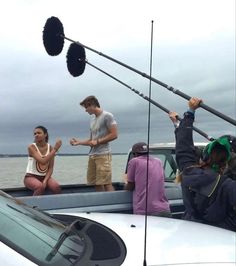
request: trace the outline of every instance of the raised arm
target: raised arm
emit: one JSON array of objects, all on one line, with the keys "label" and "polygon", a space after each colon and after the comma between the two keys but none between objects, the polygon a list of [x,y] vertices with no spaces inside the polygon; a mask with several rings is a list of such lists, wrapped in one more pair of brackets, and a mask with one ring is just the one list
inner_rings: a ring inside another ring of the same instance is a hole
[{"label": "raised arm", "polygon": [[185,168],[194,164],[196,164],[196,157],[194,145],[193,140],[193,124],[195,116],[195,111],[199,106],[199,105],[202,101],[201,99],[197,98],[194,97],[189,100],[189,107],[188,111],[184,113],[184,117],[175,131],[176,143],[176,160],[179,170],[181,171]]},{"label": "raised arm", "polygon": [[41,157],[39,153],[37,151],[34,145],[32,145],[32,144],[28,146],[28,152],[29,156],[33,157],[35,160],[42,164],[45,164],[49,162],[55,155],[57,151],[58,151],[62,144],[62,141],[59,139],[58,139],[55,144],[54,146],[51,150],[47,156]]}]

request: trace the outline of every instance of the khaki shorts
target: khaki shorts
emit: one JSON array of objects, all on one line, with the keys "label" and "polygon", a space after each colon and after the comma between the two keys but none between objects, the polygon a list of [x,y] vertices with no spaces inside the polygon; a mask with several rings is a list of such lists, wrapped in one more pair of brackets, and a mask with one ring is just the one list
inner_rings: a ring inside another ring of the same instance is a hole
[{"label": "khaki shorts", "polygon": [[88,185],[104,185],[111,184],[112,170],[111,164],[112,160],[111,154],[105,154],[101,155],[90,155],[89,157],[87,173],[87,181]]}]

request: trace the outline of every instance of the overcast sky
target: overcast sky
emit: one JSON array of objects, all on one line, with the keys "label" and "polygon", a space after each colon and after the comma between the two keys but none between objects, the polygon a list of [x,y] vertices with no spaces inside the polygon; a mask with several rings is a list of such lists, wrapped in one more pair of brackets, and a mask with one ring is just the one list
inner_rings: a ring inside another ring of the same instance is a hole
[{"label": "overcast sky", "polygon": [[[151,41],[151,21],[153,20],[153,35],[152,76],[157,79],[189,95],[203,98],[204,103],[226,115],[236,119],[235,56],[235,0],[118,0],[88,0],[84,1],[74,0],[9,0],[1,1],[0,18],[0,118],[0,153],[26,153],[28,144],[33,141],[33,130],[36,125],[43,125],[48,128],[52,145],[57,137],[63,138],[62,153],[88,153],[88,147],[71,147],[68,140],[72,137],[88,138],[90,116],[78,104],[88,95],[96,95],[103,109],[113,113],[118,123],[119,138],[112,143],[113,152],[126,152],[133,143],[139,141],[147,141],[148,109],[148,102],[127,88],[88,65],[81,77],[73,78],[67,70],[66,57],[70,42],[66,40],[62,53],[56,57],[49,56],[45,51],[42,40],[42,32],[47,19],[52,16],[58,17],[63,24],[65,36],[112,57],[142,72],[149,74]],[[149,92],[149,80],[91,51],[86,49],[86,56],[88,61],[148,96]],[[166,113],[152,105],[151,110],[151,121],[150,142],[174,142],[173,127]],[[236,134],[235,126],[202,109],[197,111],[195,126],[214,137],[224,134]],[[187,108],[187,101],[152,81],[151,88],[152,99],[168,109],[177,111],[181,116]],[[195,134],[195,141],[206,141],[199,134]]]}]

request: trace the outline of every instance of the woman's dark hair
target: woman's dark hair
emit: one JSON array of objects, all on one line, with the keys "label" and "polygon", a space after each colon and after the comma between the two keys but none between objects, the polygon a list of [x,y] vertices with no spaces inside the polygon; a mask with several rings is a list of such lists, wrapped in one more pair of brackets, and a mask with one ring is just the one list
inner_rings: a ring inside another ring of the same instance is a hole
[{"label": "woman's dark hair", "polygon": [[224,147],[221,146],[223,145],[216,144],[214,148],[212,150],[211,154],[209,156],[209,160],[208,158],[207,164],[212,167],[216,166],[220,169],[218,170],[223,170],[227,165],[228,158],[228,154]]},{"label": "woman's dark hair", "polygon": [[40,129],[45,133],[43,134],[47,134],[46,135],[45,141],[48,142],[49,138],[49,136],[47,128],[45,128],[45,127],[40,125],[40,126],[35,127],[35,129]]}]

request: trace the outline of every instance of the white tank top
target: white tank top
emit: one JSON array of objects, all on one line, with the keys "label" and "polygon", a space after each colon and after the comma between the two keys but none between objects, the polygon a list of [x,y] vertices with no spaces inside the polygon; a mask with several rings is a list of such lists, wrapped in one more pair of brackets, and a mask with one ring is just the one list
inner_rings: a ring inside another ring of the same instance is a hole
[{"label": "white tank top", "polygon": [[[28,162],[26,170],[26,173],[28,173],[41,176],[45,176],[48,170],[49,164],[49,163],[43,165],[38,162],[32,157],[28,156]],[[33,144],[36,148],[38,153],[39,153],[41,157],[44,157],[48,155],[50,151],[50,144],[47,144],[47,151],[45,155],[42,155],[36,144],[37,143],[33,143]]]}]

